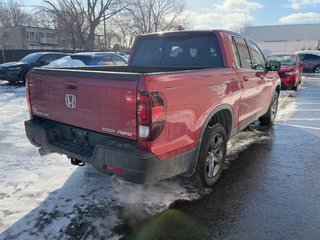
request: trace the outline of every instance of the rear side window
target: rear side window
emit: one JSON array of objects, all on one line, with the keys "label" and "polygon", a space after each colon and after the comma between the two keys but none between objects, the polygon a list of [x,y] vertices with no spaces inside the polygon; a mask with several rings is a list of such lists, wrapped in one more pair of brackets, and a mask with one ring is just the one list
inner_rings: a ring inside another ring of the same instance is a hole
[{"label": "rear side window", "polygon": [[116,64],[117,65],[126,65],[126,63],[121,57],[117,56],[113,56],[113,60]]},{"label": "rear side window", "polygon": [[[48,62],[48,63],[52,61],[57,59],[56,54],[48,54],[43,56],[38,60],[41,61],[42,60]],[[62,55],[61,57],[63,57]]]},{"label": "rear side window", "polygon": [[169,67],[183,67],[212,68],[223,67],[223,63],[219,46],[216,36],[211,33],[201,36],[182,36],[176,37],[168,36],[160,37],[158,36],[141,41],[139,45],[137,45],[137,50],[134,55],[131,65],[134,66]]},{"label": "rear side window", "polygon": [[309,60],[320,59],[320,56],[319,56],[312,54],[305,54],[304,58],[302,59],[307,60]]},{"label": "rear side window", "polygon": [[236,58],[236,63],[238,67],[241,67],[241,63],[240,59],[239,52],[237,49],[236,42],[235,44],[235,40],[236,39],[232,38],[232,43],[233,51],[236,57],[235,60]]},{"label": "rear side window", "polygon": [[74,59],[82,61],[85,65],[88,65],[89,63],[92,59],[92,58],[91,56],[79,55],[71,55],[71,58]]},{"label": "rear side window", "polygon": [[94,63],[95,61],[95,64],[100,66],[101,65],[108,65],[106,66],[114,65],[113,60],[111,56],[98,56],[97,58],[96,56]]},{"label": "rear side window", "polygon": [[234,37],[234,41],[235,41],[238,52],[239,55],[241,68],[246,69],[252,69],[251,64],[251,60],[248,48],[246,43],[244,39],[236,37]]}]

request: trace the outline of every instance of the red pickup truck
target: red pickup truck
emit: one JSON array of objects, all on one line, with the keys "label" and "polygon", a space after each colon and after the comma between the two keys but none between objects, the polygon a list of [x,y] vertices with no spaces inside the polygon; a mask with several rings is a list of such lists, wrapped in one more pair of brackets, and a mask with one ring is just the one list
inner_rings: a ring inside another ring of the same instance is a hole
[{"label": "red pickup truck", "polygon": [[30,71],[26,85],[28,102],[31,120],[25,122],[26,134],[31,143],[38,147],[41,155],[56,152],[68,156],[73,164],[78,165],[89,163],[102,172],[113,172],[125,180],[137,183],[150,183],[183,173],[191,175],[197,172],[204,186],[212,186],[220,177],[225,159],[227,142],[232,137],[258,118],[262,124],[271,124],[275,119],[280,88],[280,79],[276,71],[280,69],[280,63],[276,61],[267,61],[255,43],[243,36],[233,32],[218,30],[211,31],[186,31],[159,33],[140,36],[136,38],[128,66],[116,66],[49,69],[35,68]]}]

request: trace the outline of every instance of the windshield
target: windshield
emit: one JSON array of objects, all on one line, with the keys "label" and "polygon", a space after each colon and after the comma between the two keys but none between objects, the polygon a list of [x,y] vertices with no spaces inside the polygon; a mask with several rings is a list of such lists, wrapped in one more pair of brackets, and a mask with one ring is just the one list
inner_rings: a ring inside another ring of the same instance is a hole
[{"label": "windshield", "polygon": [[33,54],[29,54],[20,60],[22,62],[28,63],[32,63],[37,62],[37,60],[44,54],[38,53],[31,53]]},{"label": "windshield", "polygon": [[204,68],[221,67],[223,66],[221,54],[218,42],[215,35],[211,33],[207,33],[199,36],[188,35],[182,36],[157,36],[151,37],[140,42],[136,49],[138,50],[134,54],[131,66],[146,66],[169,67],[171,66],[176,67],[193,66],[191,67]]},{"label": "windshield", "polygon": [[297,60],[295,56],[293,55],[278,55],[276,56],[270,56],[266,59],[271,60],[273,60],[281,62],[281,65],[284,66],[292,66],[297,65]]}]

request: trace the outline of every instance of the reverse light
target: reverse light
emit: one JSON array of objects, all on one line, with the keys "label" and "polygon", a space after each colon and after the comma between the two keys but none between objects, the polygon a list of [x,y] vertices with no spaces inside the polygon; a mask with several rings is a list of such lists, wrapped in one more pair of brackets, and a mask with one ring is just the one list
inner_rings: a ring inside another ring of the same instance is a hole
[{"label": "reverse light", "polygon": [[139,126],[139,137],[141,138],[145,138],[149,137],[149,134],[150,130],[148,126]]}]

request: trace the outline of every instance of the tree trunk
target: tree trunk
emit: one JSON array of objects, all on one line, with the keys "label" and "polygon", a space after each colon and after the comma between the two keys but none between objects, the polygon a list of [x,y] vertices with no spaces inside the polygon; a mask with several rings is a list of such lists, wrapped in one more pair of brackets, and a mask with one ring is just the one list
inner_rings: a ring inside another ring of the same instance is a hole
[{"label": "tree trunk", "polygon": [[6,62],[5,53],[5,49],[3,47],[1,51],[2,52],[2,56],[4,64]]},{"label": "tree trunk", "polygon": [[88,35],[86,43],[86,47],[88,51],[93,51],[94,49],[94,42],[95,38],[94,29],[96,28],[92,27],[91,27]]}]

